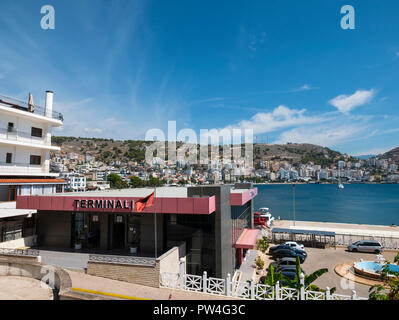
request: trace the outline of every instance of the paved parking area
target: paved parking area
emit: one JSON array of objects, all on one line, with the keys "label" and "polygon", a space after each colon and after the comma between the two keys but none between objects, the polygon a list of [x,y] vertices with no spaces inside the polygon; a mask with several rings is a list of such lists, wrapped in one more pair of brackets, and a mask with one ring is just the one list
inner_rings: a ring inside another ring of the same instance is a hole
[{"label": "paved parking area", "polygon": [[[344,248],[328,248],[324,249],[310,248],[305,248],[308,254],[307,260],[303,263],[303,268],[306,273],[309,274],[321,268],[328,268],[329,272],[323,275],[313,283],[322,288],[331,287],[329,288],[336,287],[336,293],[340,294],[351,295],[352,290],[356,290],[358,296],[368,298],[368,291],[370,287],[366,285],[353,282],[350,282],[336,274],[334,270],[337,265],[345,263],[351,264],[362,259],[366,261],[375,261],[376,255],[368,253],[359,253],[349,252]],[[384,258],[389,261],[392,262],[397,253],[397,252],[388,251],[383,253]],[[266,264],[267,267],[272,260],[268,255]]]},{"label": "paved parking area", "polygon": [[53,291],[47,285],[43,284],[43,288],[40,281],[32,278],[16,276],[0,276],[0,300],[53,300]]}]

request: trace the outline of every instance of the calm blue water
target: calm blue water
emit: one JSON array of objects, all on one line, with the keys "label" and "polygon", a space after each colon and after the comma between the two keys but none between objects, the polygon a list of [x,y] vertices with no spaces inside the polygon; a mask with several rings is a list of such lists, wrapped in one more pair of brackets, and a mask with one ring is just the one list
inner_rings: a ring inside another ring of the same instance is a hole
[{"label": "calm blue water", "polygon": [[[344,190],[338,190],[337,185],[327,184],[305,184],[295,186],[295,208],[297,221],[309,221],[332,222],[386,225],[399,225],[399,184],[346,184]],[[291,184],[285,185],[256,185],[258,188],[258,195],[255,199],[254,204],[255,211],[261,207],[269,207],[271,212],[274,217],[280,217],[286,220],[293,220],[293,194]]]},{"label": "calm blue water", "polygon": [[[362,262],[357,262],[356,265],[358,268],[375,271],[380,271],[382,270],[382,266],[374,262],[369,261],[366,261]],[[395,272],[399,272],[399,265],[389,264],[389,270]]]}]

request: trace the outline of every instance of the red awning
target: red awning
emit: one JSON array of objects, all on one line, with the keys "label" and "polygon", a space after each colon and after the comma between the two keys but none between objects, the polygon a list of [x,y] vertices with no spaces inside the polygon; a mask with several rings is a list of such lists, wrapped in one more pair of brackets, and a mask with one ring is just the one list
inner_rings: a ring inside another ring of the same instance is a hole
[{"label": "red awning", "polygon": [[255,246],[259,231],[260,230],[254,229],[244,229],[244,230],[238,239],[235,245],[236,248],[249,249],[253,249],[254,245]]}]

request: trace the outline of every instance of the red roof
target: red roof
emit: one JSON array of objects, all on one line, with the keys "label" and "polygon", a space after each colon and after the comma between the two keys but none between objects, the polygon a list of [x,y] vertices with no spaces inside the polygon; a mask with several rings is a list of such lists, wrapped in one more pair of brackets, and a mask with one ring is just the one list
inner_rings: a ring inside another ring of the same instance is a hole
[{"label": "red roof", "polygon": [[0,184],[19,184],[40,183],[44,184],[61,183],[66,183],[66,181],[62,179],[57,178],[53,179],[18,179],[14,178],[16,179],[0,179]]},{"label": "red roof", "polygon": [[260,230],[254,229],[244,229],[244,230],[238,239],[235,245],[236,248],[251,249],[255,246],[259,231]]}]

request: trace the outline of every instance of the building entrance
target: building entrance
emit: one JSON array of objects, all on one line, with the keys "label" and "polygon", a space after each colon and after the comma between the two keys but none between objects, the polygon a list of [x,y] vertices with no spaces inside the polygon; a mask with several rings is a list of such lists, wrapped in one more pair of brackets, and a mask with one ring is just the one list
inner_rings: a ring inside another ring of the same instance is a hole
[{"label": "building entrance", "polygon": [[112,249],[118,249],[125,248],[126,238],[126,217],[123,215],[115,215],[113,220],[112,245]]}]

